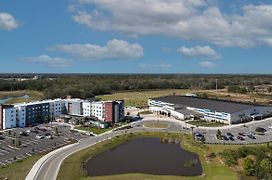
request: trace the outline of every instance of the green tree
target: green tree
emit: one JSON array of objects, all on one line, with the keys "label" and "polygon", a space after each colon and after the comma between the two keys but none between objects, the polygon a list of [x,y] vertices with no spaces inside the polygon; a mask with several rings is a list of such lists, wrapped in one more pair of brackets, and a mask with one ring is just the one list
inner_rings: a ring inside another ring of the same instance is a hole
[{"label": "green tree", "polygon": [[254,175],[255,168],[255,164],[253,160],[249,157],[247,157],[244,159],[243,168],[245,175],[250,176]]},{"label": "green tree", "polygon": [[265,177],[271,176],[270,175],[272,172],[272,164],[271,160],[270,160],[267,158],[263,159],[260,163],[260,167],[264,173],[265,175]]},{"label": "green tree", "polygon": [[216,135],[217,139],[221,139],[222,133],[218,128]]}]

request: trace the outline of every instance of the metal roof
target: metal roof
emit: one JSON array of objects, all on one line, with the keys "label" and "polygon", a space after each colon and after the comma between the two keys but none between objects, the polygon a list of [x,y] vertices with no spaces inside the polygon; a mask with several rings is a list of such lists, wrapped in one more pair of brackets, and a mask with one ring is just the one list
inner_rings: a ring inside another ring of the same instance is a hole
[{"label": "metal roof", "polygon": [[154,100],[170,103],[174,105],[175,106],[179,105],[182,106],[197,108],[202,109],[208,109],[214,111],[221,112],[232,113],[247,109],[254,107],[255,107],[255,105],[237,102],[229,101],[218,100],[208,99],[196,97],[185,96],[171,95],[172,96],[167,96],[155,98],[151,98]]}]

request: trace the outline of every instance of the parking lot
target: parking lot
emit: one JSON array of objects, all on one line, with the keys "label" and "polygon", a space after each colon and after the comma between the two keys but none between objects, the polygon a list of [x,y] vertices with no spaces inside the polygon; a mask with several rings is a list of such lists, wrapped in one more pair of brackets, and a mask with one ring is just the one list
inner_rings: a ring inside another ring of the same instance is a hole
[{"label": "parking lot", "polygon": [[[204,134],[205,138],[205,142],[207,143],[218,144],[216,143],[225,144],[253,144],[264,143],[272,141],[272,120],[265,120],[267,121],[263,121],[250,124],[242,125],[239,127],[234,127],[226,129],[220,129],[222,136],[226,137],[221,139],[223,140],[218,139],[216,136],[218,130],[216,128],[212,129],[200,129],[196,128],[195,131]],[[261,133],[260,132],[256,132],[256,128],[266,129],[265,130],[265,132]],[[234,136],[230,139],[229,137],[228,132],[229,133]]]},{"label": "parking lot", "polygon": [[36,153],[46,153],[67,144],[72,143],[89,136],[76,132],[70,131],[70,126],[64,125],[56,125],[50,126],[38,125],[40,126],[29,128],[23,128],[13,129],[9,131],[1,132],[0,135],[0,166],[3,166],[21,159],[23,159]]}]

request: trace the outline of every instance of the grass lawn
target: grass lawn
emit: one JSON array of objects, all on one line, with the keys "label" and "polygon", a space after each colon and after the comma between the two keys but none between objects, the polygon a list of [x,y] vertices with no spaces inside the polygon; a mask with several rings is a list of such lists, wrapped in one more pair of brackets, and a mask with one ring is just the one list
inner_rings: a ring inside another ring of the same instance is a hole
[{"label": "grass lawn", "polygon": [[145,125],[143,126],[150,128],[166,128],[169,126],[167,124],[159,122],[148,122],[143,124]]},{"label": "grass lawn", "polygon": [[4,167],[0,168],[0,179],[8,178],[8,180],[14,180],[25,179],[25,178],[30,170],[37,160],[41,158],[44,155],[34,155],[25,159],[17,161],[17,162],[10,164]]},{"label": "grass lawn", "polygon": [[[43,99],[44,97],[43,93],[38,91],[23,90],[21,91],[0,91],[0,99],[13,98],[9,100],[5,103],[11,104],[16,103],[27,102],[39,100]],[[29,98],[20,98],[25,95],[27,95],[31,97]]]},{"label": "grass lawn", "polygon": [[105,132],[109,131],[113,128],[104,128],[106,129],[91,127],[80,127],[82,126],[74,128],[77,129],[87,131],[92,132],[96,134],[101,134]]},{"label": "grass lawn", "polygon": [[136,107],[146,106],[147,104],[147,100],[150,98],[158,97],[160,96],[173,95],[173,93],[180,94],[185,94],[189,92],[191,92],[191,90],[187,89],[173,89],[169,90],[160,90],[148,91],[130,92],[124,92],[116,93],[108,95],[101,95],[96,97],[103,99],[101,100],[113,100],[124,99],[125,101],[125,106],[138,106]]},{"label": "grass lawn", "polygon": [[191,124],[197,126],[212,127],[221,127],[226,125],[226,124],[214,122],[207,121],[201,120],[197,120],[193,121],[190,121],[186,123]]},{"label": "grass lawn", "polygon": [[[118,137],[111,140],[108,140],[96,145],[86,149],[78,152],[72,155],[65,159],[62,165],[58,175],[58,180],[67,180],[82,179],[87,180],[91,179],[98,180],[105,180],[109,179],[114,180],[122,180],[131,179],[135,180],[150,179],[168,180],[169,179],[177,180],[181,179],[188,180],[202,179],[209,180],[218,180],[216,179],[227,180],[238,179],[238,176],[236,172],[225,165],[221,163],[220,159],[217,156],[209,161],[207,161],[204,156],[211,152],[216,153],[223,151],[226,148],[237,148],[241,146],[219,145],[206,145],[199,143],[193,142],[191,135],[182,135],[178,134],[149,132],[150,133],[139,133],[135,135],[131,135],[131,134]],[[87,159],[95,156],[105,151],[115,147],[125,142],[126,141],[137,137],[158,137],[165,138],[169,137],[181,139],[182,144],[181,146],[185,149],[192,152],[198,153],[201,161],[205,176],[188,177],[178,176],[160,176],[144,174],[126,174],[110,176],[89,177],[85,176],[85,173],[82,165]]]}]

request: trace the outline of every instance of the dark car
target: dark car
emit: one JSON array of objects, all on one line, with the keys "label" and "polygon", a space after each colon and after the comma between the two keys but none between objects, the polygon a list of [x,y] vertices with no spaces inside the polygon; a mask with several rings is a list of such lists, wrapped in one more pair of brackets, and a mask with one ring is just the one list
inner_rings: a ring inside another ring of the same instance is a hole
[{"label": "dark car", "polygon": [[256,137],[252,134],[248,134],[247,136],[252,139],[256,139]]},{"label": "dark car", "polygon": [[228,132],[227,134],[226,132],[226,136],[233,137],[233,134]]},{"label": "dark car", "polygon": [[22,136],[28,136],[27,132],[23,131],[20,131],[20,133],[18,133]]},{"label": "dark car", "polygon": [[241,136],[245,136],[245,134],[241,132],[239,132],[238,135]]},{"label": "dark car", "polygon": [[265,133],[266,131],[266,129],[264,128],[258,127],[254,130],[257,132]]},{"label": "dark car", "polygon": [[222,135],[222,139],[225,140],[229,140],[229,138],[228,137],[224,135],[223,137]]},{"label": "dark car", "polygon": [[241,136],[239,136],[236,138],[242,141],[244,141],[244,138]]},{"label": "dark car", "polygon": [[234,137],[230,136],[229,139],[229,140],[234,141]]}]

